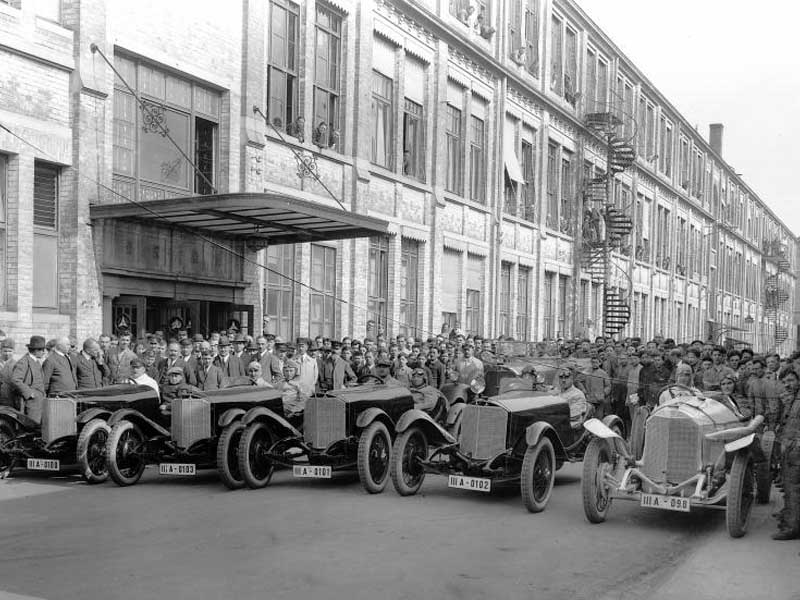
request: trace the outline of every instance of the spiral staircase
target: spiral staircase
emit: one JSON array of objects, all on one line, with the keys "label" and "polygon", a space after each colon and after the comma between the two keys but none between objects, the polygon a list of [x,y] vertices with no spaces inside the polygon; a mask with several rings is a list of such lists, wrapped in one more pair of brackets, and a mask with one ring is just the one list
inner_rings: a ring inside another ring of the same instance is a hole
[{"label": "spiral staircase", "polygon": [[777,273],[766,275],[764,283],[764,315],[769,323],[774,329],[774,341],[777,346],[789,338],[789,332],[788,328],[780,324],[778,316],[779,311],[783,310],[790,297],[789,293],[783,286],[779,276],[783,273],[788,273],[791,269],[791,265],[786,254],[786,247],[777,240],[764,244],[765,261],[773,261],[777,267]]}]

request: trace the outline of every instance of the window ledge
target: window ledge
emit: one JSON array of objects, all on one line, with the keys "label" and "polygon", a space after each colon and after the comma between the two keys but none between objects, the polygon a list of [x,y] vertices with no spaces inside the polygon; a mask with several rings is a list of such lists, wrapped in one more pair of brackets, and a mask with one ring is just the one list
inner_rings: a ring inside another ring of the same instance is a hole
[{"label": "window ledge", "polygon": [[522,217],[515,215],[510,214],[503,211],[502,215],[503,219],[508,221],[517,223],[521,225],[529,227],[535,230],[538,230],[538,224],[534,221],[530,221]]},{"label": "window ledge", "polygon": [[480,211],[488,213],[491,212],[490,207],[485,204],[480,203],[466,198],[467,197],[460,196],[452,192],[445,191],[445,199],[449,201],[461,204]]},{"label": "window ledge", "polygon": [[304,152],[306,151],[333,161],[352,166],[354,164],[352,158],[338,151],[327,148],[321,148],[308,141],[300,142],[295,138],[287,134],[283,134],[283,139],[273,132],[271,126],[268,126],[268,130],[265,134],[267,141],[291,147],[298,151]]},{"label": "window ledge", "polygon": [[413,188],[423,192],[433,193],[433,187],[429,184],[419,181],[419,180],[409,176],[399,174],[394,171],[370,162],[369,165],[369,171],[371,175],[377,176],[386,179],[390,179],[407,187]]}]

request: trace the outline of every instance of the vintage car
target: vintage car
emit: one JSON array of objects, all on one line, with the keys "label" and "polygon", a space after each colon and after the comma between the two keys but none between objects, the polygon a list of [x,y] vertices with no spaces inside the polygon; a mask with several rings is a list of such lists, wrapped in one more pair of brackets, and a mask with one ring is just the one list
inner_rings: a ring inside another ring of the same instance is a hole
[{"label": "vintage car", "polygon": [[616,432],[597,420],[587,421],[583,426],[595,436],[590,443],[584,459],[582,489],[584,510],[588,520],[594,524],[605,521],[614,498],[637,501],[643,507],[686,512],[699,508],[725,509],[728,532],[733,537],[744,536],[758,485],[755,475],[755,464],[763,460],[757,432],[764,417],[758,416],[749,421],[740,415],[732,404],[680,386],[667,386],[679,388],[680,393],[670,400],[654,408],[646,422],[641,457],[637,458],[626,441]]},{"label": "vintage car", "polygon": [[[396,428],[398,436],[394,446],[391,474],[395,489],[402,495],[413,495],[419,490],[427,473],[446,475],[450,487],[489,493],[497,484],[519,483],[524,506],[531,512],[539,512],[545,509],[553,488],[555,473],[564,463],[582,460],[590,435],[582,429],[572,429],[568,402],[550,389],[538,389],[521,379],[505,393],[461,406],[459,427],[449,431],[419,410],[404,414]],[[609,428],[622,434],[624,425],[616,415],[610,415],[603,421]]]},{"label": "vintage car", "polygon": [[110,429],[107,421],[119,410],[158,411],[159,398],[154,390],[146,386],[123,384],[94,389],[87,389],[63,393],[44,399],[41,426],[20,412],[10,407],[0,407],[0,467],[4,467],[7,474],[16,467],[32,470],[57,472],[77,466],[86,481],[92,483],[104,482],[108,477],[105,452]]},{"label": "vintage car", "polygon": [[249,385],[193,394],[175,399],[155,414],[133,409],[116,412],[108,421],[111,428],[107,443],[108,470],[112,480],[120,486],[133,485],[139,480],[147,464],[158,464],[160,475],[192,476],[200,469],[217,468],[224,484],[231,489],[242,487],[244,482],[239,471],[238,449],[243,427],[241,419],[249,409],[259,407],[282,413],[281,391]]},{"label": "vintage car", "polygon": [[[273,410],[258,408],[251,409],[242,419],[245,430],[241,437],[239,449],[240,471],[247,485],[252,488],[261,488],[268,485],[276,466],[292,468],[293,477],[330,479],[334,471],[357,469],[362,486],[368,493],[380,493],[387,486],[395,426],[402,415],[414,408],[414,398],[410,390],[401,386],[385,385],[379,382],[365,382],[360,385],[332,391],[308,399],[304,410],[302,432]],[[438,409],[442,414],[446,400],[441,397]]]}]

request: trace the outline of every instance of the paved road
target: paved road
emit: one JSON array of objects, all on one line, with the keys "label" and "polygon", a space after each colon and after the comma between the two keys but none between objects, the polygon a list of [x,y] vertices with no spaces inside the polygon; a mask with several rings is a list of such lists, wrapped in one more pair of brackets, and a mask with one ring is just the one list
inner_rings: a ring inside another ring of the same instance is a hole
[{"label": "paved road", "polygon": [[[606,523],[592,526],[583,517],[580,492],[580,465],[568,465],[557,474],[555,490],[545,513],[534,515],[526,512],[515,488],[486,495],[446,488],[445,478],[427,478],[420,495],[402,499],[390,488],[379,496],[365,495],[355,477],[340,476],[331,481],[294,480],[288,472],[277,473],[269,489],[227,492],[210,472],[191,479],[164,478],[149,469],[139,485],[121,489],[111,483],[90,487],[72,478],[17,477],[0,483],[0,600],[34,597],[55,600],[88,599],[250,599],[268,600],[405,599],[530,599],[649,598],[705,540],[725,528],[724,513],[706,511],[686,515],[641,509],[632,503],[616,502]],[[722,541],[732,546],[747,543],[746,539]],[[709,556],[709,565],[721,558]]]}]

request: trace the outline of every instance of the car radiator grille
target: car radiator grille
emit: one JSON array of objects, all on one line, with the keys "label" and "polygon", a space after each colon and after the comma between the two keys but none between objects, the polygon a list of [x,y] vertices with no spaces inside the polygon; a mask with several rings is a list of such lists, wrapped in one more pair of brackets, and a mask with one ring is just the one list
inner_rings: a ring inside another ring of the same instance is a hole
[{"label": "car radiator grille", "polygon": [[180,398],[172,401],[171,406],[172,413],[171,422],[171,437],[178,447],[186,449],[199,440],[211,438],[211,414],[210,405],[207,400],[199,398]]},{"label": "car radiator grille", "polygon": [[74,400],[66,398],[46,398],[43,403],[42,422],[42,438],[45,443],[49,443],[60,438],[77,434],[76,413],[76,404]]},{"label": "car radiator grille", "polygon": [[504,408],[488,406],[466,405],[463,411],[459,444],[461,452],[477,459],[488,459],[506,450],[506,437],[508,417],[508,413]]},{"label": "car radiator grille", "polygon": [[679,413],[668,415],[655,414],[646,422],[645,443],[643,455],[643,470],[647,476],[657,482],[668,482],[674,484],[684,481],[698,473],[703,466],[701,451],[703,443],[703,432],[698,424],[690,416]]},{"label": "car radiator grille", "polygon": [[346,410],[345,403],[340,399],[328,397],[312,397],[306,403],[304,414],[304,440],[314,448],[326,448],[332,443],[346,438]]}]

